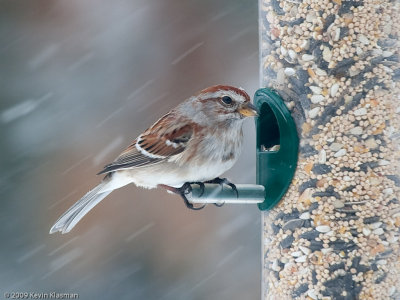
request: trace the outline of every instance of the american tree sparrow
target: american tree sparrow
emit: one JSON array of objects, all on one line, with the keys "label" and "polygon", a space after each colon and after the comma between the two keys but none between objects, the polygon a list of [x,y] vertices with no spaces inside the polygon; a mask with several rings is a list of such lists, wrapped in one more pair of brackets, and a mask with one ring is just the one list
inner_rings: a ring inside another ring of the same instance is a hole
[{"label": "american tree sparrow", "polygon": [[97,204],[113,191],[130,183],[134,183],[138,186],[151,189],[161,187],[173,192],[180,194],[189,208],[198,209],[188,202],[185,196],[191,183],[215,182],[221,184],[226,183],[235,189],[234,185],[219,176],[232,167],[240,155],[243,138],[242,126],[244,118],[257,115],[257,108],[250,103],[250,97],[243,89],[224,85],[219,85],[210,87],[191,97],[166,114],[140,135],[111,163],[105,166],[99,174],[106,174],[101,183],[85,195],[64,213],[50,229],[50,233],[58,232],[67,233]]}]

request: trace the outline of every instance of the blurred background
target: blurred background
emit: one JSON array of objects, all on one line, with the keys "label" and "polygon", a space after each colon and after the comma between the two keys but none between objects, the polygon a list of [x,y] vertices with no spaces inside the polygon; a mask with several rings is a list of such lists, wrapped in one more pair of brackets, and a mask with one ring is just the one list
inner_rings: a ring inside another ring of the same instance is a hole
[{"label": "blurred background", "polygon": [[[197,91],[214,84],[229,84],[244,87],[252,96],[258,86],[258,48],[257,1],[221,0],[121,0],[109,1],[87,0],[0,0],[0,142],[1,148],[0,201],[0,299],[4,292],[77,293],[81,299],[258,299],[260,295],[260,213],[256,206],[225,206],[221,208],[210,205],[200,211],[188,211],[181,199],[162,190],[143,190],[131,185],[114,192],[88,215],[67,235],[48,235],[49,229],[61,213],[101,180],[95,174],[111,161],[139,134],[167,111]],[[249,119],[245,125],[245,145],[240,161],[225,175],[234,183],[255,183],[255,144],[254,123]]]}]

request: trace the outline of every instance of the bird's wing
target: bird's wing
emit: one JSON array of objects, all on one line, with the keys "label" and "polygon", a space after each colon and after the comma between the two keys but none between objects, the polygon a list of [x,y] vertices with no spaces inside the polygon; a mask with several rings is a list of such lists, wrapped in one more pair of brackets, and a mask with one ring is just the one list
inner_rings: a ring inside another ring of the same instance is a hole
[{"label": "bird's wing", "polygon": [[107,173],[121,169],[147,166],[158,163],[167,159],[184,151],[193,134],[193,125],[189,122],[179,119],[172,111],[170,113],[164,116],[142,134],[129,146],[110,164],[106,165],[102,171],[97,174]]}]

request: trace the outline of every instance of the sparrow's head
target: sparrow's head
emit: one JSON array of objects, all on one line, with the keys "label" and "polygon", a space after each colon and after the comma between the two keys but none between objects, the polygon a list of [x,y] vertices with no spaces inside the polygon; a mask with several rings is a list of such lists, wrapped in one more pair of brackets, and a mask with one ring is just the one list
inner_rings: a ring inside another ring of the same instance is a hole
[{"label": "sparrow's head", "polygon": [[231,120],[229,121],[241,120],[247,117],[256,116],[258,115],[258,110],[250,101],[250,97],[243,89],[225,85],[216,85],[203,90],[199,94],[192,98],[199,105],[196,105],[209,120],[213,120],[218,122],[222,121]]}]

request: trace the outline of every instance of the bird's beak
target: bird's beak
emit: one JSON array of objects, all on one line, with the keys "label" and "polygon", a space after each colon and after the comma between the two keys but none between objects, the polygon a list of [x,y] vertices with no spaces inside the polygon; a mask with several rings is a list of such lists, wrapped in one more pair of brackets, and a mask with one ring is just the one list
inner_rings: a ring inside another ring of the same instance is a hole
[{"label": "bird's beak", "polygon": [[242,116],[247,117],[258,116],[259,114],[259,110],[253,104],[249,102],[245,102],[245,103],[241,105],[238,109],[238,111]]}]

